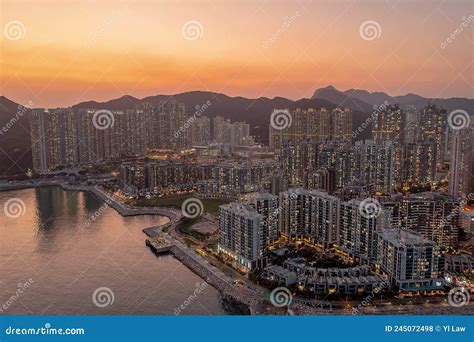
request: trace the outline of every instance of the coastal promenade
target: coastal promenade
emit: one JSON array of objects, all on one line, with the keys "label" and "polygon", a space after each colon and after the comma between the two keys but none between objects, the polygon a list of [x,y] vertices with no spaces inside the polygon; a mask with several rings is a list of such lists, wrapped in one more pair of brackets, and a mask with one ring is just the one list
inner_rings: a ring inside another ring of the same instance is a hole
[{"label": "coastal promenade", "polygon": [[[305,315],[353,315],[353,310],[342,308],[345,304],[349,307],[357,307],[360,303],[354,300],[348,301],[327,301],[311,300],[293,297],[289,308],[275,308],[268,301],[269,291],[252,283],[248,283],[243,286],[234,283],[235,278],[230,277],[209,262],[211,261],[197,253],[193,248],[189,247],[180,241],[180,237],[171,235],[183,217],[180,209],[154,207],[148,208],[140,208],[127,206],[116,199],[98,186],[94,186],[82,184],[71,184],[64,180],[42,180],[15,182],[0,182],[0,191],[20,190],[29,188],[58,186],[67,191],[82,191],[90,193],[114,209],[122,216],[151,215],[158,215],[168,217],[170,221],[162,225],[150,227],[142,230],[151,240],[162,236],[170,242],[168,250],[172,255],[193,272],[219,291],[224,299],[232,306],[239,307],[243,313],[262,315],[275,314],[282,315],[286,314]],[[430,298],[430,303],[412,305],[409,300],[399,305],[395,304],[387,305],[381,301],[373,300],[369,306],[361,308],[357,311],[357,315],[402,315],[406,314],[423,315],[467,315],[472,314],[474,307],[474,302],[459,308],[452,307],[438,298]]]},{"label": "coastal promenade", "polygon": [[89,192],[97,198],[105,202],[123,216],[150,215],[158,215],[168,217],[172,221],[178,221],[182,214],[176,210],[157,207],[145,208],[129,207],[115,199],[97,186],[81,184],[70,184],[68,181],[55,179],[56,180],[31,180],[16,182],[0,182],[0,191],[7,191],[46,187],[57,186],[61,187],[64,191],[78,191]]},{"label": "coastal promenade", "polygon": [[162,231],[162,228],[170,224],[166,224],[161,226],[147,228],[142,231],[149,237],[147,244],[158,256],[160,253],[156,253],[156,249],[149,245],[154,245],[150,240],[157,239],[164,239],[172,245],[169,251],[172,255],[193,272],[219,291],[224,299],[235,305],[237,305],[248,314],[255,314],[258,307],[262,304],[261,302],[264,297],[263,292],[253,286],[249,287],[238,287],[233,283],[233,279],[225,274],[216,267],[210,264],[209,261],[184,244],[167,233]]},{"label": "coastal promenade", "polygon": [[211,264],[204,258],[189,247],[162,230],[167,227],[173,230],[180,221],[183,216],[180,210],[171,208],[151,207],[131,207],[124,204],[119,201],[98,186],[82,184],[72,184],[64,180],[42,180],[15,182],[9,183],[5,182],[0,184],[0,190],[18,190],[30,188],[57,186],[61,187],[64,191],[82,191],[87,192],[102,201],[115,210],[122,216],[153,215],[159,215],[169,218],[169,221],[163,225],[155,226],[143,229],[143,232],[149,237],[147,244],[153,251],[154,247],[150,240],[159,238],[160,236],[167,240],[170,244],[169,248],[159,249],[155,248],[155,252],[159,253],[165,250],[171,252],[172,255],[193,272],[219,291],[224,299],[232,305],[240,308],[241,312],[249,314],[255,313],[255,309],[263,298],[263,294],[253,286],[246,288],[238,287],[233,284],[233,279]]},{"label": "coastal promenade", "polygon": [[60,185],[66,181],[63,180],[25,180],[27,181],[11,182],[0,182],[0,191],[4,191],[19,190],[38,187],[58,186],[62,186]]},{"label": "coastal promenade", "polygon": [[158,215],[168,217],[170,220],[170,222],[177,222],[181,217],[181,212],[177,210],[170,209],[158,207],[145,207],[141,208],[137,207],[131,207],[124,204],[114,198],[108,194],[103,190],[96,186],[92,186],[78,191],[87,191],[91,193],[98,198],[106,203],[111,207],[117,211],[120,215],[125,216],[150,215]]}]

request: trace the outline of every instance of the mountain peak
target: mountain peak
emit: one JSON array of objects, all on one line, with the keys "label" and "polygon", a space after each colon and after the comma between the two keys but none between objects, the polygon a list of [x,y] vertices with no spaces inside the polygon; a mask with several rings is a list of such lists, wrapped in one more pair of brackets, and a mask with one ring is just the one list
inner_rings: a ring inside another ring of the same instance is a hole
[{"label": "mountain peak", "polygon": [[330,85],[324,88],[320,88],[315,91],[311,99],[323,99],[328,101],[336,105],[342,107],[346,107],[358,111],[366,111],[370,112],[372,106],[362,100],[352,97],[345,93],[337,90],[334,86]]}]

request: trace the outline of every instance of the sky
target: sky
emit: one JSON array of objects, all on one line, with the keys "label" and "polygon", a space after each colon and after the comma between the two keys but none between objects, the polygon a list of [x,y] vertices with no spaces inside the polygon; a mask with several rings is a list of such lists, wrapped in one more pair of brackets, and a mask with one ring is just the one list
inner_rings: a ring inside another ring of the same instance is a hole
[{"label": "sky", "polygon": [[172,94],[195,90],[211,91],[252,98],[281,96],[292,99],[310,97],[317,88],[332,85],[341,90],[353,88],[385,92],[393,96],[414,93],[428,97],[474,97],[474,4],[472,0],[430,1],[375,0],[369,1],[314,0],[260,1],[236,0],[188,1],[163,1],[142,0],[124,1],[62,0],[0,0],[1,6],[0,94],[22,104],[33,103],[34,107],[68,106],[88,100],[105,101],[128,94],[139,98],[160,94]]}]

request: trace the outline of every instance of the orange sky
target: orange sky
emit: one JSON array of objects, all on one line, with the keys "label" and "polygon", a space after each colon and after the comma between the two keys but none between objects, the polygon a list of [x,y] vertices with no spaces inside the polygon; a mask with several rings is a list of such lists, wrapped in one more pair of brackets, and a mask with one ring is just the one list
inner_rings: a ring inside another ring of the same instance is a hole
[{"label": "orange sky", "polygon": [[[102,101],[128,94],[138,97],[196,90],[207,90],[225,93],[232,96],[267,97],[281,96],[295,99],[311,96],[316,88],[331,84],[340,89],[360,88],[397,95],[412,92],[431,97],[473,97],[474,76],[473,68],[474,16],[472,1],[338,1],[309,1],[305,0],[281,1],[216,0],[208,1],[154,1],[150,0],[118,1],[43,1],[1,0],[1,89],[0,93],[20,103],[33,102],[35,107],[65,106],[88,100]],[[380,27],[380,37],[373,40],[363,40],[359,31],[361,24],[369,20],[376,21]],[[181,29],[188,21],[197,21],[203,28],[196,40],[187,40]],[[21,22],[24,35],[20,39],[12,40],[7,28],[12,21]],[[439,47],[464,21],[465,26],[445,48]]]}]

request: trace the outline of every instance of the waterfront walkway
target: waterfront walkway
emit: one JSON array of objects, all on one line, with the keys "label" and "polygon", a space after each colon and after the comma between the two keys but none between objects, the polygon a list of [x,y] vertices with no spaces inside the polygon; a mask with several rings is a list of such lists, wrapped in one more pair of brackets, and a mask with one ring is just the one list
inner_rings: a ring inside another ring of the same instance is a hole
[{"label": "waterfront walkway", "polygon": [[252,287],[248,288],[236,287],[233,282],[234,279],[226,275],[216,267],[210,264],[208,260],[203,257],[177,239],[172,236],[168,233],[162,231],[162,228],[169,225],[173,226],[178,223],[176,222],[159,226],[147,228],[142,231],[151,239],[162,238],[170,242],[172,246],[169,250],[173,255],[177,259],[183,264],[209,284],[215,288],[226,298],[241,305],[247,306],[252,314],[257,306],[263,298],[263,293]]}]

